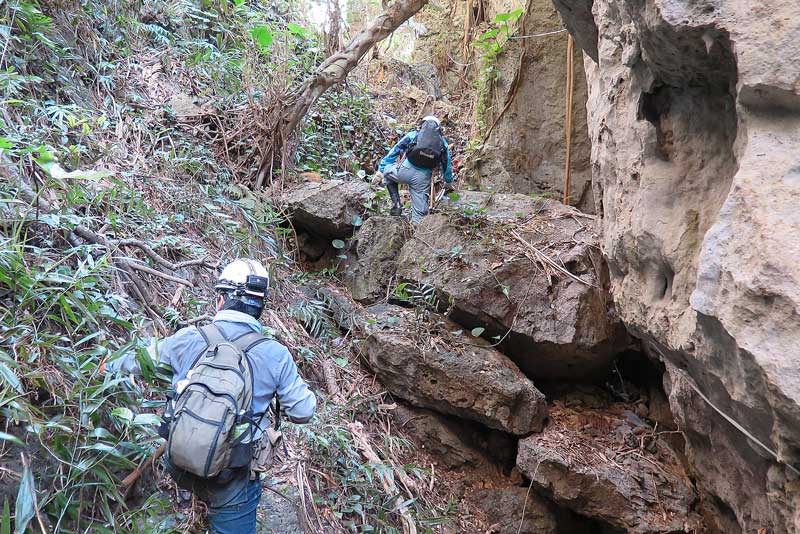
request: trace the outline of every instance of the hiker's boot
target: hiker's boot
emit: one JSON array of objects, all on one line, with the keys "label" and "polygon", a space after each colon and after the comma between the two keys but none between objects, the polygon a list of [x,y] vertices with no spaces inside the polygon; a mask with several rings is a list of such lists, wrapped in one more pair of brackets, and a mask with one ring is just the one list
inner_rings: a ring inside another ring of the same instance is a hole
[{"label": "hiker's boot", "polygon": [[402,215],[402,204],[400,200],[399,189],[397,183],[388,180],[386,186],[390,196],[392,203],[392,207],[390,210],[390,216],[398,216]]}]

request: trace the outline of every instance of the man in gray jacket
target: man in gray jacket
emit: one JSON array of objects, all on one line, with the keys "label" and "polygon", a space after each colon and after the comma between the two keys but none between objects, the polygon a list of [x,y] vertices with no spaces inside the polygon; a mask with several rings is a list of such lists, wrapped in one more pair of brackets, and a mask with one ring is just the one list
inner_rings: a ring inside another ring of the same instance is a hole
[{"label": "man in gray jacket", "polygon": [[[265,340],[256,344],[246,353],[252,364],[254,381],[252,413],[261,420],[260,428],[264,429],[269,426],[268,409],[273,398],[277,397],[285,414],[292,423],[307,423],[315,412],[316,398],[299,375],[293,359],[287,348],[274,340]],[[226,339],[231,341],[251,332],[261,333],[262,327],[258,320],[262,312],[269,283],[268,273],[261,263],[248,259],[238,259],[224,268],[215,287],[218,294],[217,312],[212,322]],[[211,532],[215,534],[248,534],[256,532],[256,511],[262,492],[261,479],[251,480],[250,469],[243,469],[240,475],[225,484],[219,484],[210,479],[194,485],[193,490],[208,506],[208,516]],[[198,327],[191,326],[180,330],[173,335],[162,340],[153,340],[148,349],[150,356],[158,365],[171,368],[173,388],[179,391],[198,355],[208,348],[206,342]],[[108,364],[105,370],[127,373],[139,373],[139,366],[134,353],[129,354]]]}]

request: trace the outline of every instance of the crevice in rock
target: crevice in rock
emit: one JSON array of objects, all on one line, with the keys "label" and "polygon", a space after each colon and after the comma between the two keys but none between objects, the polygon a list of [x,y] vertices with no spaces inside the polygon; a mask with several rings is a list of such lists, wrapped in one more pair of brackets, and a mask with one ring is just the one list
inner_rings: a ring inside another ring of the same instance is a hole
[{"label": "crevice in rock", "polygon": [[705,520],[708,525],[713,525],[718,532],[728,534],[740,534],[742,531],[737,521],[736,515],[733,509],[726,503],[717,497],[709,494],[705,497],[706,501],[702,505]]},{"label": "crevice in rock", "polygon": [[[537,386],[547,397],[550,404],[568,399],[572,402],[595,404],[615,401],[629,404],[632,412],[642,419],[649,420],[663,430],[673,430],[677,428],[663,384],[665,366],[660,362],[649,357],[636,347],[630,347],[616,354],[608,371],[590,383],[582,381],[558,380],[536,380]],[[676,452],[684,452],[683,438],[677,433],[677,439],[670,439],[670,444]]]},{"label": "crevice in rock", "polygon": [[646,120],[652,124],[656,130],[656,145],[655,150],[658,157],[664,161],[670,161],[674,149],[673,144],[673,133],[670,127],[669,115],[672,98],[670,87],[663,85],[658,85],[650,92],[642,94],[639,104],[639,111],[638,116],[639,120]]},{"label": "crevice in rock", "polygon": [[[594,351],[590,351],[575,344],[555,343],[535,341],[525,334],[509,330],[496,322],[487,321],[485,317],[476,317],[463,308],[456,306],[451,309],[448,318],[468,330],[475,328],[484,328],[481,337],[493,344],[496,349],[510,358],[529,377],[537,384],[541,381],[559,380],[569,382],[591,383],[601,381],[608,371],[614,354],[627,348],[627,337],[621,335],[616,339],[597,345]],[[617,348],[616,343],[621,343]]]},{"label": "crevice in rock", "polygon": [[498,528],[489,532],[504,534],[621,534],[621,531],[606,523],[595,519],[577,514],[567,507],[557,503],[545,492],[538,492],[528,479],[524,479],[516,486],[479,490],[472,495],[472,499],[488,518],[488,522]]},{"label": "crevice in rock", "polygon": [[669,299],[671,295],[673,282],[675,274],[672,268],[668,264],[664,263],[654,276],[652,296],[654,300],[660,300]]},{"label": "crevice in rock", "polygon": [[[550,492],[532,490],[533,495],[544,501],[549,507],[555,519],[556,526],[554,534],[624,534],[625,531],[599,519],[579,514],[574,511],[567,506],[557,503]],[[526,488],[530,487],[531,483],[529,479],[525,478],[523,486]],[[514,513],[515,511],[507,509],[506,513]],[[533,531],[529,531],[529,534],[537,534]]]},{"label": "crevice in rock", "polygon": [[478,468],[492,465],[506,476],[510,474],[516,457],[517,439],[513,436],[504,432],[492,429],[473,421],[446,415],[422,408],[418,408],[403,401],[397,401],[398,406],[393,413],[399,427],[406,433],[413,437],[422,449],[432,455],[437,462],[447,469]]},{"label": "crevice in rock", "polygon": [[301,229],[296,232],[297,242],[297,248],[300,254],[300,260],[310,267],[315,266],[329,266],[334,258],[334,250],[331,245],[330,240]]}]

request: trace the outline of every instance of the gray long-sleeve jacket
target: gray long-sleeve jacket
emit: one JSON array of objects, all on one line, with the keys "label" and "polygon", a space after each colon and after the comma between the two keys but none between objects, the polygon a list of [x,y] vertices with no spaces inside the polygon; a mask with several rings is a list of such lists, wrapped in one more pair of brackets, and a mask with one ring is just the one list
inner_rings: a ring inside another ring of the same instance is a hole
[{"label": "gray long-sleeve jacket", "polygon": [[[315,413],[316,397],[299,375],[293,359],[287,348],[276,341],[270,340],[257,345],[247,353],[254,369],[253,413],[258,414],[266,413],[273,396],[277,397],[290,421],[297,423],[307,423]],[[162,340],[153,340],[147,349],[152,359],[159,364],[171,367],[173,371],[172,383],[174,388],[178,381],[185,378],[194,360],[206,346],[205,341],[197,327],[192,326],[181,329],[173,335]],[[217,313],[212,322],[226,338],[231,339],[252,331],[260,333],[262,328],[258,320],[244,313],[228,310],[224,310]],[[106,365],[107,371],[119,371],[137,374],[140,370],[134,351]]]}]

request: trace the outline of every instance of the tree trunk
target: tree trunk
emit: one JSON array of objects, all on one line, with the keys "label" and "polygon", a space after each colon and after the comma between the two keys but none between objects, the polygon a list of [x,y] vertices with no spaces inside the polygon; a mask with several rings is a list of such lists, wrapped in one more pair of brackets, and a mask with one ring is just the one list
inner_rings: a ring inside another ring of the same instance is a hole
[{"label": "tree trunk", "polygon": [[375,19],[364,29],[355,36],[344,49],[328,57],[318,68],[315,75],[305,82],[283,106],[280,118],[262,158],[256,178],[255,189],[261,188],[272,169],[274,159],[277,154],[282,154],[282,168],[288,159],[283,148],[308,110],[321,95],[330,87],[344,80],[362,58],[373,46],[393,33],[398,27],[424,7],[428,0],[396,0],[386,11]]},{"label": "tree trunk", "polygon": [[325,37],[325,47],[327,55],[332,55],[344,45],[343,40],[340,36],[340,31],[342,24],[339,0],[328,0],[328,17],[329,27]]}]

